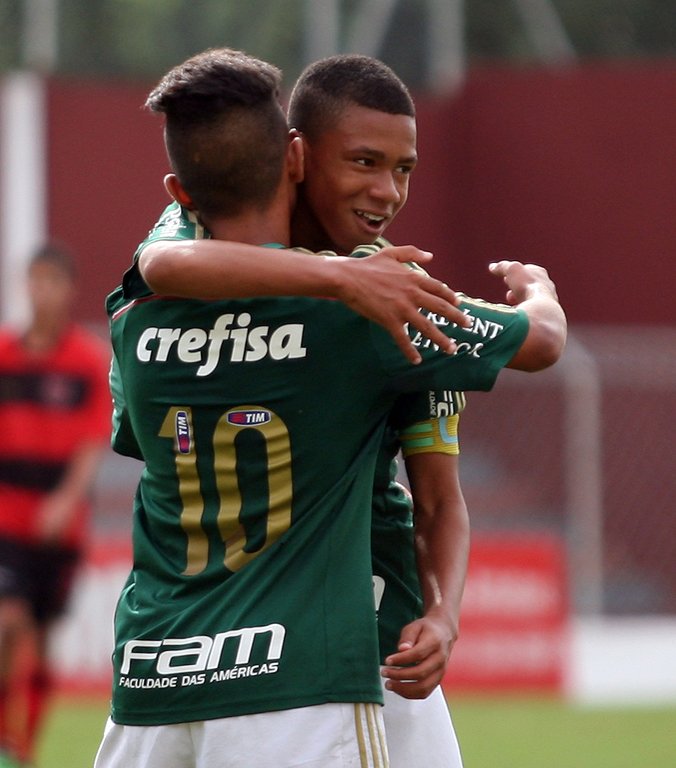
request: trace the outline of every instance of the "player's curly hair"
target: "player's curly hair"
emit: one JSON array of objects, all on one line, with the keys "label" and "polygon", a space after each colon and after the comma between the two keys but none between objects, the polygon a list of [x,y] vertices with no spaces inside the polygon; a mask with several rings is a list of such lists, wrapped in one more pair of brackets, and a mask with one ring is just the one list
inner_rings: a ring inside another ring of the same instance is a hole
[{"label": "player's curly hair", "polygon": [[280,181],[288,140],[288,126],[279,100],[281,72],[274,66],[236,50],[222,48],[208,50],[192,57],[168,72],[149,95],[145,104],[151,111],[165,114],[165,142],[172,169],[200,212],[208,216],[233,216],[251,204],[264,208],[269,203]]},{"label": "player's curly hair", "polygon": [[415,117],[415,106],[408,89],[392,69],[377,59],[367,56],[355,54],[345,54],[325,58],[311,64],[302,72],[293,89],[289,100],[288,117],[289,125],[305,134],[311,141],[336,123],[348,103],[391,114]]}]

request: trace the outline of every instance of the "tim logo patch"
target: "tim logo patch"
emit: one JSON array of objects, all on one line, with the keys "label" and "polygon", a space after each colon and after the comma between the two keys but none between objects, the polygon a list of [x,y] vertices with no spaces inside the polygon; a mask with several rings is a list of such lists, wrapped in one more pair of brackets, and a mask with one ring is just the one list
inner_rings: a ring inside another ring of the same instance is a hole
[{"label": "tim logo patch", "polygon": [[241,409],[230,411],[227,415],[227,419],[228,423],[237,426],[249,426],[265,424],[271,421],[272,415],[270,411],[258,408],[256,409]]},{"label": "tim logo patch", "polygon": [[189,414],[184,410],[180,410],[176,412],[175,425],[176,445],[179,454],[189,454],[192,450],[192,432]]}]

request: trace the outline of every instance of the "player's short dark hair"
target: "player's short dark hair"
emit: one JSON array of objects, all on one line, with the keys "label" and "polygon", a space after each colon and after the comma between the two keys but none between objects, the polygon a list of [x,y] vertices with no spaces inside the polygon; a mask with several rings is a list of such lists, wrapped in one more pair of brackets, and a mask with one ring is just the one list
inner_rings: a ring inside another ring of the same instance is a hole
[{"label": "player's short dark hair", "polygon": [[222,48],[211,49],[192,57],[168,72],[146,99],[146,108],[165,115],[165,142],[172,169],[200,212],[211,216],[233,216],[252,204],[264,209],[270,201],[280,182],[288,141],[288,127],[279,100],[281,73],[276,67],[239,51]]},{"label": "player's short dark hair", "polygon": [[294,87],[289,100],[288,115],[289,125],[305,134],[312,140],[336,123],[346,106],[352,104],[391,114],[415,117],[415,108],[413,100],[406,86],[392,69],[377,59],[367,56],[355,54],[343,54],[322,59],[308,66],[301,74]]},{"label": "player's short dark hair", "polygon": [[71,280],[75,280],[77,275],[77,271],[74,257],[72,251],[65,245],[57,241],[50,241],[38,247],[32,254],[29,260],[28,267],[29,271],[37,264],[47,263],[56,267]]}]

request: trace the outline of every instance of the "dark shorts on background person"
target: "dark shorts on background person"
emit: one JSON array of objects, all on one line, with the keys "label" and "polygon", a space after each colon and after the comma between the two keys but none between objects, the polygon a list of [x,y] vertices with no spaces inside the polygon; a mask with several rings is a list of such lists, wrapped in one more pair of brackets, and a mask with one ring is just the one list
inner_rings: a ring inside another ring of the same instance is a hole
[{"label": "dark shorts on background person", "polygon": [[29,602],[36,621],[44,623],[59,616],[64,612],[80,557],[78,552],[70,548],[30,544],[21,540],[0,537],[0,598],[9,597],[21,598]]}]

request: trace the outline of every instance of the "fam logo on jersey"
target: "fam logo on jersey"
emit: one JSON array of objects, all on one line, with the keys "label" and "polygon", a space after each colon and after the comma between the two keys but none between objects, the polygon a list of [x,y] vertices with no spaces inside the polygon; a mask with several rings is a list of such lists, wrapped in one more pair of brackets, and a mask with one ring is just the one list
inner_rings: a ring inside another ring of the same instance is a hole
[{"label": "fam logo on jersey", "polygon": [[298,323],[285,324],[273,329],[266,325],[253,326],[251,314],[244,312],[236,316],[230,313],[219,316],[211,329],[197,328],[181,328],[149,327],[144,330],[137,343],[136,352],[138,360],[144,363],[166,363],[171,353],[182,364],[199,364],[195,375],[202,377],[210,375],[217,367],[223,355],[231,362],[253,362],[268,358],[277,361],[306,357],[307,350],[303,343],[304,324]]},{"label": "fam logo on jersey", "polygon": [[137,639],[126,642],[122,650],[119,685],[126,688],[143,689],[188,687],[276,673],[279,669],[286,633],[285,627],[277,622],[264,626],[248,627],[222,632],[212,637],[205,635],[181,638],[166,638],[162,640],[145,640]]},{"label": "fam logo on jersey", "polygon": [[227,417],[227,422],[235,426],[249,426],[265,424],[270,422],[272,418],[272,413],[266,409],[241,409],[228,412]]}]

